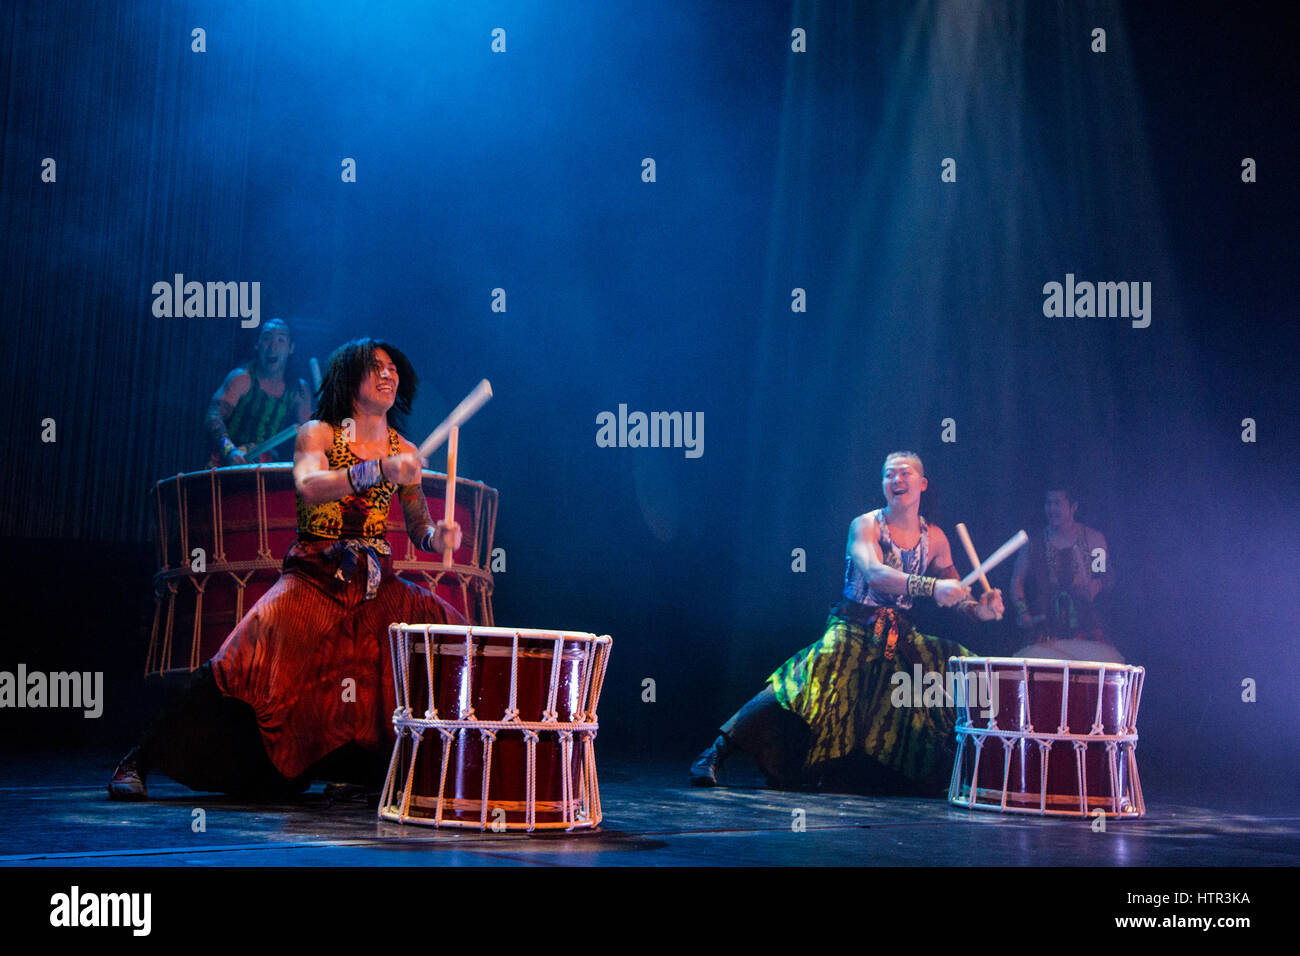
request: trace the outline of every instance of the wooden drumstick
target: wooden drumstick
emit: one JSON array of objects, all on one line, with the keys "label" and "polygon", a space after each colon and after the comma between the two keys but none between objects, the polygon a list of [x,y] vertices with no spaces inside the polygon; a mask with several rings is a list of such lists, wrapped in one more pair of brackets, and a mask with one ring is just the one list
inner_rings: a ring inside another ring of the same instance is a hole
[{"label": "wooden drumstick", "polygon": [[492,390],[488,379],[483,379],[433,432],[419,445],[418,456],[422,459],[427,459],[442,443],[448,437],[450,429],[463,424],[487,401],[492,397]]},{"label": "wooden drumstick", "polygon": [[991,556],[959,582],[964,586],[968,586],[974,581],[998,565],[1026,543],[1029,538],[1023,529],[994,552]]},{"label": "wooden drumstick", "polygon": [[[980,562],[967,529],[963,523],[956,523],[955,528],[970,561],[974,568],[979,568]],[[992,590],[985,574],[979,574],[979,580],[986,592]]]},{"label": "wooden drumstick", "polygon": [[255,464],[262,454],[272,450],[288,439],[296,435],[300,426],[295,424],[287,427],[264,441],[245,449],[242,453],[249,464]]},{"label": "wooden drumstick", "polygon": [[[458,425],[451,425],[448,434],[448,457],[445,493],[445,522],[450,525],[455,519],[455,491],[458,444]],[[449,549],[443,553],[443,564],[445,568],[450,568],[453,563],[453,549]]]}]

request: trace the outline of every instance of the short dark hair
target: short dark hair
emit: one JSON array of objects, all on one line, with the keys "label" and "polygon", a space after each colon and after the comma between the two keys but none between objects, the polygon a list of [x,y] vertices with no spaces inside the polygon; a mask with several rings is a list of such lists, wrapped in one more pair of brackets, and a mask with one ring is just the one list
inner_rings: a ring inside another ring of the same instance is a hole
[{"label": "short dark hair", "polygon": [[283,325],[291,341],[295,338],[291,325],[284,319],[279,317],[274,317],[263,323],[261,328],[258,333],[258,341],[261,337],[273,325]]},{"label": "short dark hair", "polygon": [[376,349],[382,349],[388,353],[397,369],[398,377],[397,395],[394,404],[386,413],[389,426],[400,430],[411,409],[418,386],[418,378],[410,362],[403,353],[389,342],[372,338],[360,338],[348,342],[336,349],[328,359],[313,413],[313,418],[338,426],[354,414],[354,403],[362,382],[369,373]]},{"label": "short dark hair", "polygon": [[882,465],[882,475],[883,473],[885,464],[892,458],[907,458],[915,460],[919,466],[919,470],[924,478],[924,465],[919,455],[912,451],[903,450],[901,451],[893,451],[886,456]]},{"label": "short dark hair", "polygon": [[1043,493],[1044,500],[1052,491],[1059,491],[1063,493],[1068,503],[1073,504],[1078,504],[1079,500],[1073,486],[1068,483],[1058,483],[1052,484],[1048,484]]}]

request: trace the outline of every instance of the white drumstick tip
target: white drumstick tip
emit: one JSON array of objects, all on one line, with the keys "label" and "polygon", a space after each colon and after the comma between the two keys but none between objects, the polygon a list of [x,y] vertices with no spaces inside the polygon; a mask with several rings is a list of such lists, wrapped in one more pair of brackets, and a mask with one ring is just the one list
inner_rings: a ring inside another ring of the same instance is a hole
[{"label": "white drumstick tip", "polygon": [[460,426],[494,395],[490,383],[485,377],[425,440],[418,448],[418,456],[422,459],[427,459],[446,439],[452,426]]},{"label": "white drumstick tip", "polygon": [[963,586],[968,586],[974,581],[986,574],[1029,541],[1026,532],[1022,529],[1014,536],[995,551],[992,555],[960,581]]}]

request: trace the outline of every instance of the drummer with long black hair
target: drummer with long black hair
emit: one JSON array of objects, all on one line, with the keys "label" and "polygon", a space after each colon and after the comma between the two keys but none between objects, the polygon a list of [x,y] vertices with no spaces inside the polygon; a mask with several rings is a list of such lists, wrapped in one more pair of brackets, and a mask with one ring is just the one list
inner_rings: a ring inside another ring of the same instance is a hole
[{"label": "drummer with long black hair", "polygon": [[300,790],[320,776],[378,787],[393,740],[391,717],[395,704],[387,629],[392,621],[464,624],[464,618],[438,596],[395,575],[385,534],[392,497],[398,495],[410,540],[422,550],[442,554],[460,546],[461,531],[454,522],[432,521],[421,486],[421,465],[416,448],[396,431],[415,397],[417,378],[409,360],[389,342],[361,338],[343,345],[330,357],[313,418],[298,432],[294,457],[298,538],[285,557],[281,577],[236,626],[212,660],[201,668],[188,692],[170,704],[118,766],[108,788],[111,799],[146,800],[146,775],[155,769],[192,788],[255,797],[277,797]]}]

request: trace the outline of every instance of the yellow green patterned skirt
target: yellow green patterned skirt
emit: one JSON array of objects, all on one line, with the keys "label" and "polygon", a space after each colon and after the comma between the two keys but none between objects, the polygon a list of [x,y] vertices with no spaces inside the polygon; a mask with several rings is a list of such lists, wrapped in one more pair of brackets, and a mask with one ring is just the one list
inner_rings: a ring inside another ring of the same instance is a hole
[{"label": "yellow green patterned skirt", "polygon": [[[811,736],[803,771],[813,779],[826,767],[867,756],[918,790],[929,791],[946,788],[955,750],[956,709],[949,702],[944,706],[916,706],[910,691],[919,663],[922,674],[935,673],[946,681],[948,657],[973,655],[961,644],[918,633],[904,613],[888,608],[865,608],[839,606],[833,609],[821,640],[793,656],[768,678],[777,703],[806,722]],[[909,680],[890,680],[901,671]]]}]

